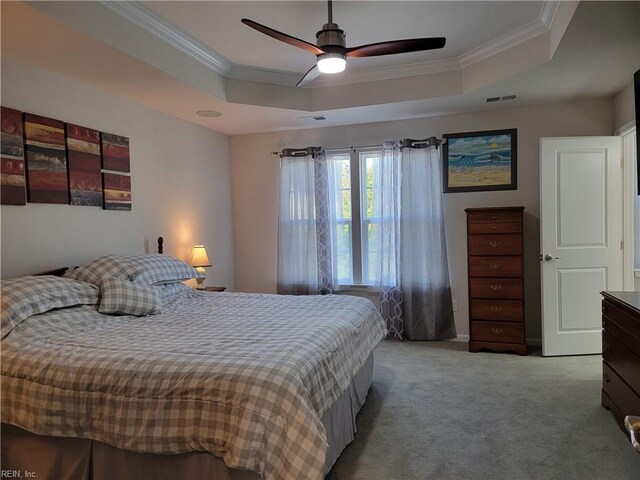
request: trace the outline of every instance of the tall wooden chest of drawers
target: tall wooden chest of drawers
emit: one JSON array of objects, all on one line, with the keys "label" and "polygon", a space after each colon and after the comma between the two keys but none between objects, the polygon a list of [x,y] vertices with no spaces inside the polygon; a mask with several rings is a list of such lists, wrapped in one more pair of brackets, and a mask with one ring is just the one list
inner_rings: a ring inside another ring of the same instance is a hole
[{"label": "tall wooden chest of drawers", "polygon": [[466,209],[467,217],[469,308],[470,332],[469,351],[476,352],[483,349],[495,351],[512,351],[526,356],[524,312],[523,215],[524,206],[516,207],[476,208]]},{"label": "tall wooden chest of drawers", "polygon": [[626,415],[640,416],[640,292],[603,292],[602,311],[603,339],[603,372],[602,405],[611,411],[621,429],[625,430],[623,423]]}]

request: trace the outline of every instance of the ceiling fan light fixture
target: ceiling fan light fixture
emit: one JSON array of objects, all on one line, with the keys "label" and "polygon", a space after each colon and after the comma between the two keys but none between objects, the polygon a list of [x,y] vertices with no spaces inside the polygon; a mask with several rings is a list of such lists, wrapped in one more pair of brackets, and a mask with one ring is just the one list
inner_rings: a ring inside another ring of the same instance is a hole
[{"label": "ceiling fan light fixture", "polygon": [[318,70],[322,73],[329,74],[338,73],[344,71],[346,66],[346,57],[344,54],[336,53],[325,53],[325,54],[318,56],[317,64]]}]

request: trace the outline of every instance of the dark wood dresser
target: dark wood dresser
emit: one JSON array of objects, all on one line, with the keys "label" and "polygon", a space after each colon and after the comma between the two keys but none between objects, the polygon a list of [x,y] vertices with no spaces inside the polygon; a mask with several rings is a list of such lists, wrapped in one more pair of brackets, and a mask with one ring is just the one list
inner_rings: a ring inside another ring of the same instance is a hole
[{"label": "dark wood dresser", "polygon": [[526,356],[524,312],[523,218],[524,207],[472,208],[466,209],[467,218],[469,306],[470,332],[469,351],[476,352],[484,349],[499,352],[511,351]]},{"label": "dark wood dresser", "polygon": [[625,430],[624,425],[624,418],[628,415],[640,416],[640,292],[603,292],[602,311],[603,339],[603,373],[602,406],[611,411],[621,429]]}]

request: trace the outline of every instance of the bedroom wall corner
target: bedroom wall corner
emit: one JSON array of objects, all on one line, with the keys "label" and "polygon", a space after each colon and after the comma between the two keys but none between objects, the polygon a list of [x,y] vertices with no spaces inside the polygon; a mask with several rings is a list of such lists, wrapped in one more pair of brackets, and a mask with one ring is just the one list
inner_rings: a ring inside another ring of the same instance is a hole
[{"label": "bedroom wall corner", "polygon": [[33,273],[56,267],[82,264],[104,254],[129,254],[156,253],[156,237],[164,236],[166,253],[188,261],[192,244],[205,244],[214,268],[207,271],[207,284],[234,288],[234,267],[229,160],[229,137],[106,93],[86,85],[2,56],[2,81],[1,102],[4,106],[130,137],[130,147],[133,209],[129,212],[107,211],[96,207],[44,204],[1,207],[1,277],[5,278]]}]

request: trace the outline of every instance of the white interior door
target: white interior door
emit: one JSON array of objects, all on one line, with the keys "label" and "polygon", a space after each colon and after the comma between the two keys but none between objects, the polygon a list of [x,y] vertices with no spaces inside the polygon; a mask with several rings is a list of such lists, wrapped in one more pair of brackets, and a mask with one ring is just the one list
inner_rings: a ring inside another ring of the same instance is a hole
[{"label": "white interior door", "polygon": [[620,152],[621,141],[619,137],[575,137],[571,138],[541,138],[541,253],[543,352],[544,356],[601,353],[601,290],[622,290],[623,280],[622,266],[623,198],[622,168]]}]

